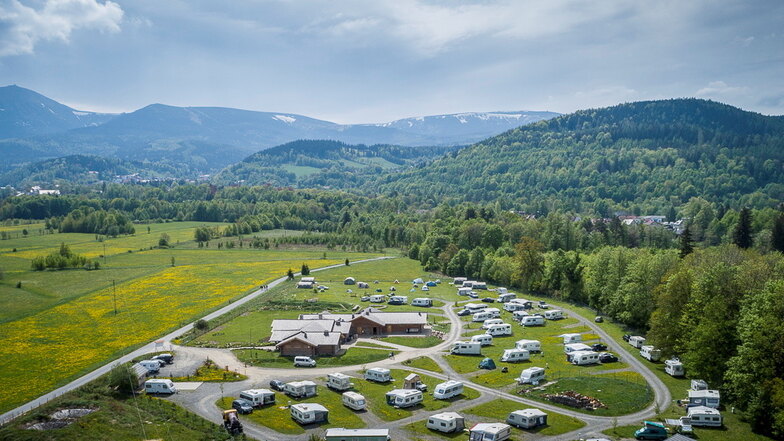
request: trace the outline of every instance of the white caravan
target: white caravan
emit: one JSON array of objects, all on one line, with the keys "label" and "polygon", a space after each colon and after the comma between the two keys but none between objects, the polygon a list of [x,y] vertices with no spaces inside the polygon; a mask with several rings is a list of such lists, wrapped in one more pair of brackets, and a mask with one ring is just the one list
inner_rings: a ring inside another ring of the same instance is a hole
[{"label": "white caravan", "polygon": [[513,313],[513,317],[515,321],[519,322],[524,318],[531,315],[530,314],[530,313],[521,308],[522,309],[516,310]]},{"label": "white caravan", "polygon": [[453,412],[443,412],[445,413],[435,414],[428,418],[426,425],[427,428],[433,430],[445,433],[462,432],[465,426],[465,421],[463,417],[457,413]]},{"label": "white caravan", "polygon": [[503,323],[491,325],[487,328],[486,333],[487,334],[495,337],[500,336],[512,336],[512,327],[510,324]]},{"label": "white caravan", "polygon": [[468,303],[464,305],[464,308],[473,314],[481,311],[488,308],[487,304],[481,303],[476,304],[474,303]]},{"label": "white caravan", "polygon": [[432,300],[429,298],[414,298],[412,301],[411,305],[414,306],[428,307],[432,306]]},{"label": "white caravan", "polygon": [[720,404],[720,392],[717,390],[688,390],[688,407],[704,406],[712,408],[719,408]]},{"label": "white caravan", "polygon": [[468,279],[465,277],[455,277],[453,280],[453,284],[456,286],[462,286],[462,284]]},{"label": "white caravan", "polygon": [[547,414],[541,410],[529,408],[530,409],[518,410],[514,411],[509,414],[506,421],[509,424],[516,427],[524,429],[531,429],[539,426],[543,426],[547,424]]},{"label": "white caravan", "polygon": [[506,349],[500,359],[500,361],[505,362],[517,362],[526,361],[530,359],[530,351],[523,349]]},{"label": "white caravan", "polygon": [[562,319],[564,318],[563,313],[561,310],[549,310],[544,312],[544,317],[549,320],[557,320]]},{"label": "white caravan", "polygon": [[349,376],[342,373],[333,373],[327,375],[327,379],[326,386],[334,390],[339,391],[343,391],[351,389],[354,385],[351,381],[352,377]]},{"label": "white caravan", "polygon": [[583,343],[570,343],[572,344],[568,344],[564,345],[564,352],[567,354],[579,351],[592,351],[592,348],[587,345]]},{"label": "white caravan", "polygon": [[507,288],[503,287],[497,287],[495,290],[495,291],[499,296],[502,295],[507,294],[508,292]]},{"label": "white caravan", "polygon": [[382,303],[386,302],[386,295],[380,294],[374,294],[376,295],[371,295],[368,300],[372,303]]},{"label": "white caravan", "polygon": [[460,341],[453,343],[451,350],[451,354],[466,355],[481,355],[481,344],[479,343],[467,342]]},{"label": "white caravan", "polygon": [[509,425],[501,423],[477,423],[469,429],[469,437],[468,441],[505,441],[509,439],[511,435],[511,428]]},{"label": "white caravan", "polygon": [[570,353],[571,360],[572,364],[577,365],[588,365],[595,364],[599,363],[599,353],[591,351],[576,351]]},{"label": "white caravan", "polygon": [[395,389],[385,394],[387,404],[397,408],[405,408],[415,406],[423,401],[423,395],[421,391],[413,389]]},{"label": "white caravan", "polygon": [[463,383],[458,381],[450,380],[443,383],[438,384],[435,388],[433,394],[434,398],[443,400],[452,398],[457,396],[463,393]]},{"label": "white caravan", "polygon": [[525,310],[525,306],[523,304],[511,302],[505,302],[503,307],[505,311],[513,312]]},{"label": "white caravan", "polygon": [[687,410],[687,415],[690,420],[692,426],[722,427],[722,416],[718,409],[704,406],[698,406],[696,407],[692,407]]},{"label": "white caravan", "polygon": [[485,311],[479,311],[481,312],[477,312],[472,315],[472,321],[475,322],[482,322],[482,323],[486,320],[492,319],[495,318],[492,313]]},{"label": "white caravan", "polygon": [[522,319],[520,323],[523,326],[544,326],[544,317],[537,315],[530,315],[532,316],[527,316]]},{"label": "white caravan", "polygon": [[501,311],[497,308],[486,308],[484,311],[492,314],[492,318],[500,318],[501,314]]},{"label": "white caravan", "polygon": [[576,333],[570,333],[566,334],[563,334],[559,336],[563,338],[563,344],[568,344],[580,342],[582,341],[582,334]]},{"label": "white caravan", "polygon": [[482,346],[487,346],[492,344],[493,342],[493,336],[486,334],[480,334],[472,336],[470,342],[473,343],[478,343]]},{"label": "white caravan", "polygon": [[354,410],[360,411],[366,409],[366,400],[364,396],[358,393],[349,391],[342,394],[342,404],[347,407]]},{"label": "white caravan", "polygon": [[460,287],[459,289],[458,287],[458,295],[461,296],[467,296],[471,293],[472,289],[467,287],[463,288],[464,287]]},{"label": "white caravan", "polygon": [[295,398],[303,398],[312,397],[317,395],[317,386],[314,382],[307,380],[303,381],[298,381],[286,383],[284,386],[284,392],[288,395]]},{"label": "white caravan", "polygon": [[645,345],[640,348],[640,355],[644,358],[652,362],[658,361],[661,357],[661,350],[657,349],[651,345]]},{"label": "white caravan", "polygon": [[516,349],[524,349],[530,352],[541,352],[541,343],[537,340],[532,340],[524,339],[522,340],[518,340],[515,344]]},{"label": "white caravan", "polygon": [[146,381],[145,382],[145,392],[149,394],[172,394],[178,392],[174,384],[171,380],[167,379],[151,379]]},{"label": "white caravan", "polygon": [[494,318],[492,319],[488,319],[484,321],[482,327],[481,325],[481,329],[488,329],[490,325],[502,324],[504,323],[502,319],[498,318]]},{"label": "white caravan", "polygon": [[536,385],[545,378],[545,369],[540,367],[532,367],[526,369],[522,371],[518,380],[518,384],[532,384]]},{"label": "white caravan", "polygon": [[149,374],[156,374],[159,372],[161,365],[159,360],[143,360],[138,363],[145,368],[146,368]]},{"label": "white caravan", "polygon": [[372,368],[366,370],[364,376],[366,380],[378,382],[383,383],[391,381],[391,374],[389,369],[383,368]]},{"label": "white caravan", "polygon": [[252,389],[248,390],[244,390],[239,393],[239,398],[244,399],[252,403],[256,407],[260,407],[266,405],[275,403],[275,393],[268,389]]}]

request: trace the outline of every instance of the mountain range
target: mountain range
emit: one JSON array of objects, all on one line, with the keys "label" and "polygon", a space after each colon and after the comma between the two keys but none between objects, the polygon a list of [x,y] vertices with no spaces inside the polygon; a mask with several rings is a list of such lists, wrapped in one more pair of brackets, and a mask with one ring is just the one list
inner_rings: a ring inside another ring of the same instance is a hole
[{"label": "mountain range", "polygon": [[2,165],[5,171],[26,163],[76,154],[89,154],[116,159],[169,165],[193,173],[218,170],[257,151],[300,139],[334,140],[354,144],[388,144],[423,147],[469,144],[524,124],[554,117],[557,113],[524,111],[512,112],[466,113],[402,119],[384,124],[339,124],[290,113],[263,112],[217,107],[181,107],[153,104],[130,113],[104,114],[73,109],[30,90],[15,86],[0,87],[0,151],[6,159]]}]

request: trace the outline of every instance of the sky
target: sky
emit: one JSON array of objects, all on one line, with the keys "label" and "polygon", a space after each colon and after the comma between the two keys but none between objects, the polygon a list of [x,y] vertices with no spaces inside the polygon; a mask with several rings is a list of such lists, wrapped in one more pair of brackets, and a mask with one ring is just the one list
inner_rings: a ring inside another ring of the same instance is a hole
[{"label": "sky", "polygon": [[548,110],[562,113],[632,101],[684,97],[711,99],[766,114],[784,115],[784,0],[662,0],[653,2],[625,0],[511,0],[507,1],[339,0],[132,0],[0,0],[0,85],[17,84],[81,110],[112,112],[132,111],[152,103],[186,106],[218,106],[300,114],[341,123],[373,123],[414,116],[475,111]]}]

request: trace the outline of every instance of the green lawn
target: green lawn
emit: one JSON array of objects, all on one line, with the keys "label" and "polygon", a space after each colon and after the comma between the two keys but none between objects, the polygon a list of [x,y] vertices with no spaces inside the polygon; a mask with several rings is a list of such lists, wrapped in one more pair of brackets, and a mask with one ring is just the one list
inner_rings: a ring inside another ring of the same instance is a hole
[{"label": "green lawn", "polygon": [[[362,365],[388,358],[390,349],[376,349],[370,348],[352,347],[347,350],[345,354],[333,357],[315,357],[318,367],[337,366],[345,366]],[[233,351],[239,360],[250,365],[262,367],[284,368],[293,367],[293,356],[282,356],[277,352],[262,350],[255,350],[242,349]]]},{"label": "green lawn", "polygon": [[[470,408],[465,410],[464,413],[489,419],[494,421],[505,420],[509,413],[516,410],[522,410],[531,407],[524,404],[504,399],[499,399]],[[548,411],[548,425],[530,430],[524,430],[515,428],[514,431],[520,433],[535,433],[544,436],[553,436],[573,431],[582,427],[586,424],[577,419],[560,414]]]},{"label": "green lawn", "polygon": [[271,334],[271,322],[276,319],[296,319],[303,311],[299,309],[293,310],[260,310],[246,313],[225,324],[213,329],[190,342],[190,346],[215,347],[252,346],[262,344]]},{"label": "green lawn", "polygon": [[437,337],[431,336],[392,336],[390,337],[385,337],[379,338],[380,341],[385,342],[402,345],[414,348],[427,348],[435,346],[443,342],[443,340]]},{"label": "green lawn", "polygon": [[422,356],[424,357],[419,357],[409,360],[403,362],[404,365],[427,370],[439,373],[443,372],[442,368],[430,357]]},{"label": "green lawn", "polygon": [[208,360],[201,366],[197,368],[193,374],[183,377],[170,377],[171,380],[177,382],[232,382],[243,381],[247,379],[247,376],[229,370],[223,369]]}]

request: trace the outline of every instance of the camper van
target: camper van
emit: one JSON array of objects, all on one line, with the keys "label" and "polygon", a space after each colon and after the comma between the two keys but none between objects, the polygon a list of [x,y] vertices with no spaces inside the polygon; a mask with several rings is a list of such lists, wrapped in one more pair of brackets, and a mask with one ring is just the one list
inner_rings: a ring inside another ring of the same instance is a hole
[{"label": "camper van", "polygon": [[315,403],[298,403],[290,406],[291,417],[298,423],[304,425],[314,424],[316,423],[328,421],[328,410],[322,405]]},{"label": "camper van", "polygon": [[433,430],[445,433],[462,432],[465,427],[465,421],[463,417],[457,413],[453,412],[443,412],[445,413],[435,414],[428,418],[426,425],[427,428]]},{"label": "camper van", "polygon": [[343,405],[349,408],[354,410],[361,411],[365,409],[367,404],[366,400],[364,396],[358,393],[349,391],[342,394],[342,401]]},{"label": "camper van", "polygon": [[[526,309],[524,305],[519,303],[511,302],[506,302],[502,304],[505,311],[513,312],[522,311]],[[499,302],[501,302],[500,300],[499,298]]]},{"label": "camper van", "polygon": [[549,320],[557,320],[562,319],[564,318],[563,313],[561,310],[550,310],[544,312],[544,317]]},{"label": "camper van", "polygon": [[674,377],[680,377],[685,375],[683,364],[677,359],[670,359],[665,361],[665,372],[670,375]]},{"label": "camper van", "polygon": [[628,341],[630,345],[636,348],[640,349],[644,344],[646,340],[644,337],[638,336],[631,336]]},{"label": "camper van", "polygon": [[470,342],[473,343],[478,343],[482,346],[487,346],[492,344],[493,342],[493,336],[486,334],[480,334],[472,336]]},{"label": "camper van", "polygon": [[504,323],[502,319],[498,318],[494,318],[492,319],[488,319],[484,321],[482,327],[481,325],[481,329],[488,329],[490,325],[502,324]]},{"label": "camper van", "polygon": [[518,380],[518,384],[532,384],[536,385],[545,378],[545,369],[540,367],[532,367],[526,369],[522,371]]},{"label": "camper van", "polygon": [[477,423],[469,429],[469,437],[468,441],[504,441],[509,439],[511,435],[511,428],[509,425],[501,423]]},{"label": "camper van", "polygon": [[514,411],[509,414],[506,421],[509,425],[524,429],[530,429],[540,426],[547,425],[547,414],[538,409],[530,409],[518,410]]},{"label": "camper van", "polygon": [[537,315],[530,315],[532,316],[527,316],[522,319],[520,323],[523,326],[544,326],[544,317]]},{"label": "camper van", "polygon": [[506,349],[500,359],[500,361],[505,362],[517,362],[526,361],[530,359],[530,351],[523,349]]},{"label": "camper van", "polygon": [[719,408],[720,404],[720,392],[717,390],[688,390],[688,407],[703,406],[713,408]]},{"label": "camper van", "polygon": [[500,336],[512,336],[512,326],[509,324],[503,323],[501,324],[497,324],[491,325],[487,328],[486,333],[487,334],[495,337]]},{"label": "camper van", "polygon": [[651,345],[645,345],[640,348],[640,355],[644,358],[652,362],[658,361],[661,357],[661,350],[657,349]]},{"label": "camper van", "polygon": [[537,340],[530,340],[524,339],[522,340],[518,340],[515,344],[516,349],[524,349],[530,352],[541,352],[541,343]]},{"label": "camper van", "polygon": [[149,374],[157,374],[159,371],[161,366],[161,362],[157,360],[143,360],[138,363],[145,368],[146,368]]},{"label": "camper van", "polygon": [[385,394],[387,404],[397,408],[405,408],[415,406],[423,401],[423,394],[421,391],[414,389],[395,389]]},{"label": "camper van", "polygon": [[568,344],[580,342],[582,341],[582,335],[577,333],[569,333],[567,334],[563,334],[559,336],[563,338],[563,344]]},{"label": "camper van", "polygon": [[373,368],[365,370],[365,379],[371,381],[383,383],[391,381],[391,374],[389,369],[383,368]]},{"label": "camper van", "polygon": [[178,392],[174,384],[171,380],[167,379],[151,379],[146,381],[145,382],[145,392],[149,394],[172,394]]},{"label": "camper van", "polygon": [[268,389],[251,389],[249,390],[244,390],[239,393],[239,398],[249,401],[253,406],[258,407],[262,407],[262,406],[275,403],[275,396],[274,392]]},{"label": "camper van", "polygon": [[435,388],[433,394],[434,398],[443,400],[452,398],[457,396],[463,393],[463,383],[458,381],[450,380],[443,383],[438,384]]},{"label": "camper van", "polygon": [[521,310],[516,310],[513,312],[513,316],[514,320],[519,322],[520,321],[525,317],[529,316],[530,315],[527,311],[520,309]]},{"label": "camper van", "polygon": [[408,303],[408,297],[406,296],[391,296],[389,299],[388,304],[393,305],[404,305]]},{"label": "camper van", "polygon": [[286,383],[284,386],[284,393],[294,398],[303,398],[312,397],[317,395],[317,384],[311,381],[307,380],[305,381],[298,381]]},{"label": "camper van", "polygon": [[567,354],[574,352],[581,351],[592,351],[591,347],[583,343],[572,343],[568,344],[564,344],[564,352]]},{"label": "camper van", "polygon": [[591,351],[574,351],[569,354],[571,359],[571,363],[575,365],[588,365],[595,364],[599,363],[599,353]]},{"label": "camper van", "polygon": [[720,411],[714,408],[703,406],[698,406],[696,407],[692,407],[687,410],[687,415],[690,420],[692,426],[722,427],[722,417]]},{"label": "camper van", "polygon": [[460,341],[453,343],[451,350],[451,354],[464,355],[481,355],[481,344],[479,343],[467,342]]},{"label": "camper van", "polygon": [[474,313],[472,316],[472,321],[475,322],[483,322],[486,320],[490,319],[495,318],[493,314],[489,312],[485,311],[481,311]]},{"label": "camper van", "polygon": [[327,380],[326,385],[331,389],[338,391],[343,391],[351,389],[354,385],[351,381],[352,377],[349,376],[342,373],[333,373],[327,375]]},{"label": "camper van", "polygon": [[386,302],[386,295],[380,294],[374,294],[376,295],[371,295],[368,300],[372,303],[382,303]]},{"label": "camper van", "polygon": [[414,306],[429,307],[433,304],[431,299],[429,298],[415,298],[414,300],[413,298],[411,305]]}]

